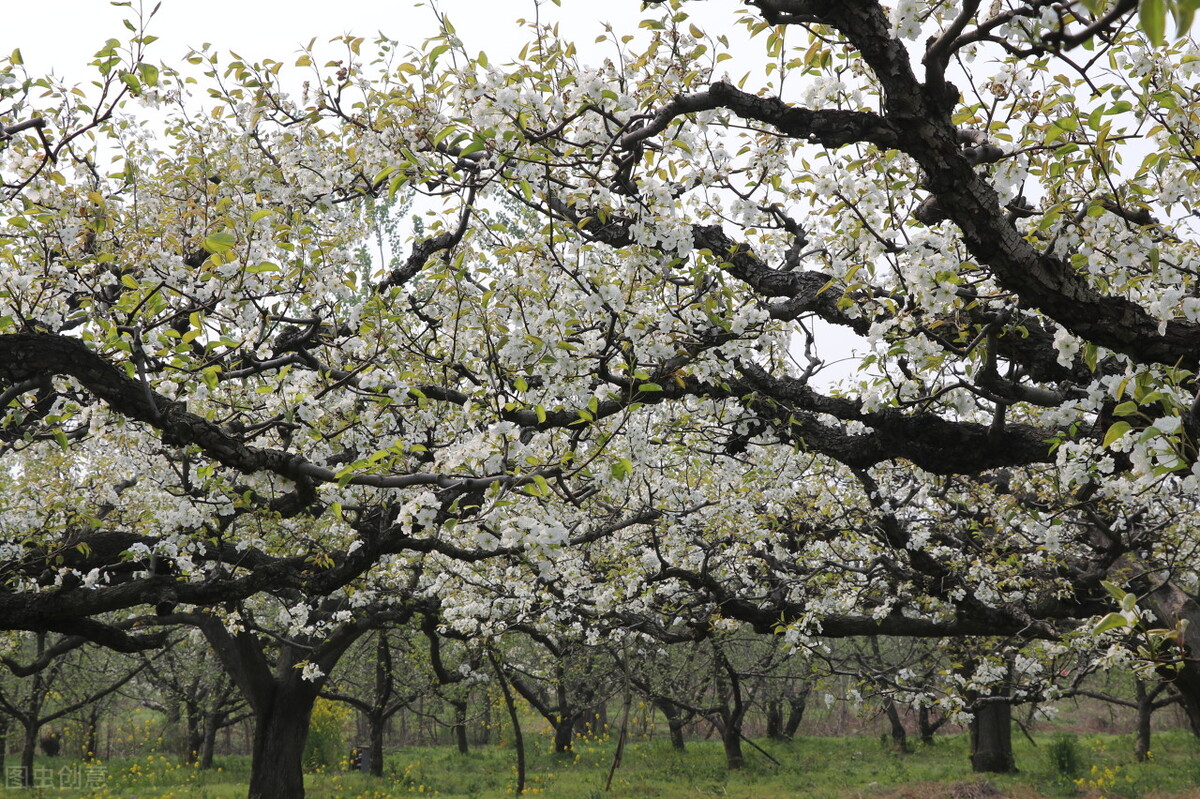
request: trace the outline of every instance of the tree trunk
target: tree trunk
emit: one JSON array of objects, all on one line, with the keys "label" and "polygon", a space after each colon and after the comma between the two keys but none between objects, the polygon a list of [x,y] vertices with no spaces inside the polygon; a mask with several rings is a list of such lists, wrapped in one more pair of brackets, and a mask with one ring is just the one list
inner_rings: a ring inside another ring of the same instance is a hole
[{"label": "tree trunk", "polygon": [[203,716],[198,708],[189,703],[186,707],[185,718],[185,743],[183,760],[184,764],[194,766],[198,764],[204,741]]},{"label": "tree trunk", "polygon": [[779,699],[773,699],[766,704],[766,736],[770,739],[775,740],[779,740],[783,738],[783,722],[782,701]]},{"label": "tree trunk", "polygon": [[655,706],[662,712],[668,723],[669,735],[673,749],[680,752],[685,751],[686,746],[683,732],[686,722],[679,710],[679,708],[669,701],[661,698],[652,699]]},{"label": "tree trunk", "polygon": [[[1171,580],[1167,580],[1154,584],[1151,571],[1143,570],[1146,574],[1139,581],[1135,581],[1135,589],[1144,594],[1140,603],[1151,610],[1165,627],[1175,627],[1186,621],[1187,625],[1181,640],[1177,642],[1182,650],[1192,653],[1200,651],[1200,603]],[[1181,704],[1193,734],[1200,737],[1200,665],[1191,656],[1183,659],[1171,678],[1172,685],[1179,695]]]},{"label": "tree trunk", "polygon": [[1145,762],[1149,756],[1151,741],[1151,722],[1154,709],[1154,697],[1146,688],[1145,683],[1139,679],[1135,679],[1137,707],[1137,717],[1135,751],[1135,759],[1139,762]]},{"label": "tree trunk", "polygon": [[573,711],[571,707],[571,699],[567,685],[566,669],[562,662],[563,658],[560,656],[555,668],[555,688],[557,708],[557,720],[554,726],[553,746],[554,752],[560,754],[570,752],[572,748],[575,725],[581,714]]},{"label": "tree trunk", "polygon": [[98,745],[98,733],[100,722],[100,711],[98,707],[93,706],[86,715],[86,729],[82,755],[82,759],[87,762],[93,762],[96,758],[96,753]]},{"label": "tree trunk", "polygon": [[24,735],[22,743],[21,760],[21,783],[23,787],[30,788],[34,786],[34,763],[39,725],[24,725]]},{"label": "tree trunk", "polygon": [[0,774],[6,774],[5,767],[5,762],[7,747],[7,736],[9,725],[9,720],[8,716],[0,712]]},{"label": "tree trunk", "polygon": [[742,738],[740,724],[723,724],[723,729],[721,730],[723,747],[726,758],[727,770],[740,770],[744,765],[744,757],[741,746]]},{"label": "tree trunk", "polygon": [[217,713],[207,713],[205,719],[198,768],[202,770],[212,769],[215,747],[215,740],[219,727]]},{"label": "tree trunk", "polygon": [[469,745],[467,731],[467,700],[452,701],[455,713],[455,718],[453,730],[457,746],[458,754],[465,755],[469,753]]},{"label": "tree trunk", "polygon": [[577,715],[564,713],[558,717],[558,721],[554,726],[554,753],[567,753],[571,751],[573,747],[573,737]]},{"label": "tree trunk", "polygon": [[284,683],[277,686],[271,701],[256,709],[249,792],[249,799],[302,799],[304,795],[303,768],[303,756],[311,715],[317,694],[317,688],[311,685],[297,686]]},{"label": "tree trunk", "polygon": [[681,717],[677,716],[672,718],[668,718],[669,733],[672,746],[676,751],[683,752],[686,748],[684,733],[684,729],[685,723]]},{"label": "tree trunk", "polygon": [[884,709],[890,724],[890,733],[894,750],[899,753],[906,754],[911,752],[907,740],[907,733],[894,702],[890,698],[885,702]]},{"label": "tree trunk", "polygon": [[590,734],[594,736],[600,735],[608,726],[607,717],[607,705],[602,703],[588,708],[582,709],[576,713],[575,729],[578,734]]},{"label": "tree trunk", "polygon": [[1188,721],[1190,731],[1200,738],[1200,668],[1188,659],[1172,675],[1172,684],[1180,697],[1180,704]]},{"label": "tree trunk", "polygon": [[1013,773],[1017,771],[1012,749],[1011,732],[1011,705],[1007,699],[1002,700],[994,699],[982,703],[972,716],[970,724],[971,762],[973,771],[979,773]]},{"label": "tree trunk", "polygon": [[184,759],[184,764],[190,766],[198,766],[204,742],[204,736],[201,730],[193,731],[189,729],[186,739],[186,743]]},{"label": "tree trunk", "polygon": [[806,710],[807,700],[812,688],[806,682],[798,693],[788,695],[789,713],[783,731],[783,737],[789,740],[794,737],[803,719]]},{"label": "tree trunk", "polygon": [[931,716],[930,709],[926,706],[922,705],[918,711],[918,723],[920,738],[923,744],[930,745],[934,744],[934,736],[938,726],[933,721]]},{"label": "tree trunk", "polygon": [[720,729],[728,770],[737,770],[743,767],[744,761],[741,746],[742,737],[741,732],[747,708],[742,695],[740,675],[721,649],[714,642],[714,681],[720,701]]},{"label": "tree trunk", "polygon": [[387,720],[382,713],[368,715],[368,731],[369,743],[363,764],[362,770],[376,777],[383,777],[384,745],[384,734]]},{"label": "tree trunk", "polygon": [[513,730],[514,744],[516,751],[516,784],[514,793],[519,796],[524,793],[526,773],[526,763],[524,741],[519,718],[512,692],[494,652],[489,651],[488,655],[501,688]]},{"label": "tree trunk", "polygon": [[484,746],[488,745],[491,741],[491,730],[493,726],[492,713],[492,704],[490,691],[485,691],[482,706],[482,714],[481,723],[477,729],[476,741],[477,745]]}]

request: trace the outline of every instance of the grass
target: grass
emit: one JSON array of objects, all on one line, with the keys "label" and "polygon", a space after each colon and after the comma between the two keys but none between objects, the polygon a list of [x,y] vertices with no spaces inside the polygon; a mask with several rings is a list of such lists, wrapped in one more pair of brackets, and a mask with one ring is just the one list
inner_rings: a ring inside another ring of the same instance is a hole
[{"label": "grass", "polygon": [[[967,760],[967,742],[963,736],[945,737],[908,755],[897,755],[877,738],[804,738],[789,742],[758,741],[782,765],[776,766],[750,746],[745,747],[747,766],[736,773],[725,770],[720,745],[713,741],[690,742],[686,753],[677,753],[664,741],[643,741],[630,744],[608,794],[603,791],[614,748],[609,740],[583,740],[569,756],[553,755],[545,738],[532,740],[526,794],[553,799],[678,799],[711,796],[745,799],[963,799],[1085,797],[1092,799],[1181,799],[1200,795],[1200,741],[1184,733],[1157,733],[1152,762],[1134,763],[1132,737],[1111,735],[1044,736],[1036,747],[1025,739],[1013,740],[1020,774],[1005,776],[971,774]],[[386,779],[378,780],[356,773],[316,773],[305,780],[309,799],[397,799],[421,794],[466,799],[497,799],[511,796],[515,780],[514,750],[503,747],[483,747],[463,756],[448,747],[409,748],[388,755]],[[165,756],[153,754],[137,759],[117,759],[104,764],[105,787],[93,790],[46,788],[20,793],[23,799],[94,797],[103,799],[241,799],[245,796],[249,765],[246,758],[218,758],[219,769],[203,772],[180,766]],[[45,759],[38,764],[56,776],[71,763],[65,759]],[[1062,769],[1064,747],[1073,753],[1072,774]]]}]

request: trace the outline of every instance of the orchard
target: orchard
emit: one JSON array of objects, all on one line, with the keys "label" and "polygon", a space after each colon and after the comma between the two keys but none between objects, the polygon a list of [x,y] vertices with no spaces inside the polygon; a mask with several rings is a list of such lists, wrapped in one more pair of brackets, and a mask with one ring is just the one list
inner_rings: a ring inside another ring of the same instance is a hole
[{"label": "orchard", "polygon": [[[386,627],[427,639],[426,666],[443,687],[491,675],[543,712],[568,750],[573,719],[604,697],[539,689],[504,663],[510,649],[540,646],[567,675],[581,646],[609,646],[614,684],[633,685],[632,654],[751,630],[797,658],[828,650],[838,639],[883,636],[961,648],[934,690],[909,667],[872,682],[881,700],[957,716],[971,727],[976,769],[1011,771],[1010,709],[1073,691],[1082,676],[1111,669],[1170,686],[1200,735],[1200,615],[1196,515],[1200,489],[1200,50],[1189,33],[1196,0],[860,1],[647,2],[636,30],[604,29],[584,59],[568,20],[527,22],[520,56],[503,63],[468,45],[435,7],[440,32],[417,46],[348,35],[281,60],[241,58],[209,47],[171,64],[156,61],[153,11],[131,9],[126,38],[107,41],[80,87],[29,72],[16,51],[0,68],[0,627],[59,643],[6,661],[13,673],[37,671],[81,645],[150,656],[195,630],[244,698],[255,723],[251,798],[303,796],[302,756],[312,708],[346,654]],[[737,730],[737,669],[718,646],[710,667],[727,674],[723,725]],[[834,380],[828,365],[854,349],[855,369]],[[728,765],[737,768],[739,737],[725,736]]]}]

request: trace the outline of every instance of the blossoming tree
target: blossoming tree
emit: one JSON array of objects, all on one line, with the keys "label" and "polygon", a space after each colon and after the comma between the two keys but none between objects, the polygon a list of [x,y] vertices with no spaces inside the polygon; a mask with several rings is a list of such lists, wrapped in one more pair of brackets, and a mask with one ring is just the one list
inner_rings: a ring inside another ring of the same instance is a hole
[{"label": "blossoming tree", "polygon": [[[347,630],[378,609],[436,596],[449,624],[498,630],[535,601],[514,588],[517,577],[556,588],[562,603],[651,606],[687,590],[708,598],[711,624],[732,618],[781,634],[1015,635],[1057,639],[1083,629],[1173,666],[1191,716],[1200,720],[1200,670],[1184,657],[1198,609],[1188,521],[1197,487],[1198,258],[1192,218],[1197,176],[1196,45],[1165,38],[1167,10],[1186,31],[1193,0],[979,3],[757,0],[730,12],[746,42],[697,26],[685,3],[655,4],[639,37],[607,30],[611,58],[588,65],[556,27],[535,25],[518,60],[501,66],[467,48],[448,23],[418,50],[346,36],[334,61],[307,52],[293,65],[195,52],[181,71],[147,60],[144,29],[97,52],[91,91],[26,76],[16,54],[0,67],[5,108],[0,290],[1,618],[8,628],[57,631],[125,650],[156,645],[155,620],[192,615],[224,652],[245,630],[232,610],[241,602],[282,602],[305,635],[331,635],[330,669]],[[833,389],[819,380],[829,326],[862,339],[860,374]],[[251,796],[300,796],[299,756],[290,745],[252,778]],[[402,230],[379,209],[410,199],[420,223]],[[593,595],[597,565],[628,579]],[[295,660],[310,695],[327,669]],[[312,71],[301,93],[282,89],[295,69]],[[507,592],[498,604],[480,588],[491,583]],[[153,605],[156,617],[121,615]]]}]

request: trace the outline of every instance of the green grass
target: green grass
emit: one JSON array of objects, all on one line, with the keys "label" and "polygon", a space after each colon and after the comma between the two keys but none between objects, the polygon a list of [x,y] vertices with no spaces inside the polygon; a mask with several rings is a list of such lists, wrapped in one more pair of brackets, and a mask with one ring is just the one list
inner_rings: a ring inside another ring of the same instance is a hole
[{"label": "green grass", "polygon": [[[535,737],[530,748],[527,795],[566,799],[678,799],[713,796],[741,799],[867,799],[931,799],[985,795],[973,784],[985,779],[1005,796],[1021,799],[1044,797],[1089,797],[1159,799],[1200,796],[1200,741],[1184,733],[1156,734],[1153,762],[1140,764],[1133,762],[1131,736],[1079,735],[1062,744],[1063,735],[1042,737],[1037,748],[1023,738],[1014,741],[1020,774],[1009,776],[983,776],[970,773],[964,736],[946,737],[909,755],[895,755],[877,738],[806,738],[788,742],[757,742],[782,764],[777,766],[747,744],[745,769],[727,772],[720,747],[715,741],[690,742],[686,753],[675,753],[665,741],[632,742],[607,794],[603,791],[613,752],[611,741],[583,741],[567,757],[551,754],[547,739]],[[417,795],[488,799],[511,796],[515,775],[515,756],[511,747],[483,747],[463,756],[448,747],[409,748],[389,755],[384,781],[353,773],[310,774],[306,781],[309,799],[395,799]],[[247,758],[218,758],[219,770],[204,772],[180,766],[160,754],[134,759],[120,759],[104,764],[108,780],[103,790],[85,791],[56,788],[20,793],[23,799],[98,797],[110,799],[242,799],[249,774]],[[1072,747],[1077,765],[1075,776],[1058,773],[1052,752]],[[70,761],[45,759],[38,764],[57,772]]]}]

